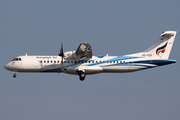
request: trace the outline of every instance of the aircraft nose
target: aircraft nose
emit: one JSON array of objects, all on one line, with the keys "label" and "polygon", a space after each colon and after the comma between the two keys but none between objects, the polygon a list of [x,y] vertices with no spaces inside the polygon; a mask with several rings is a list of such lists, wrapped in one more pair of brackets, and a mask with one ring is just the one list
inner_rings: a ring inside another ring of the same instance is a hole
[{"label": "aircraft nose", "polygon": [[10,63],[7,64],[3,67],[8,70],[10,70],[11,66],[10,68]]},{"label": "aircraft nose", "polygon": [[7,64],[3,67],[6,69],[8,69],[9,65]]}]

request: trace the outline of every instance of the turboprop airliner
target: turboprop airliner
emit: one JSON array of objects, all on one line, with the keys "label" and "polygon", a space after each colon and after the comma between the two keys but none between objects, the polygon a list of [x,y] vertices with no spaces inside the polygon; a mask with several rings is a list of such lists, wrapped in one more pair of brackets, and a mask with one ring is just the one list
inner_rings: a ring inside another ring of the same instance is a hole
[{"label": "turboprop airliner", "polygon": [[13,71],[13,76],[15,79],[17,71],[18,72],[54,72],[61,73],[61,72],[69,74],[78,75],[80,80],[83,81],[87,75],[101,73],[119,73],[132,72],[160,66],[169,64],[174,63],[176,63],[176,60],[170,59],[168,59],[171,51],[176,34],[176,31],[164,31],[160,36],[160,37],[157,42],[146,50],[142,52],[127,55],[119,56],[108,56],[110,55],[102,56],[93,56],[92,48],[90,43],[81,43],[77,49],[78,50],[74,51],[63,52],[63,46],[61,43],[61,47],[60,52],[57,56],[43,56],[39,55],[35,56],[23,55],[25,56],[19,56],[15,58],[10,62],[3,67],[8,70]]}]

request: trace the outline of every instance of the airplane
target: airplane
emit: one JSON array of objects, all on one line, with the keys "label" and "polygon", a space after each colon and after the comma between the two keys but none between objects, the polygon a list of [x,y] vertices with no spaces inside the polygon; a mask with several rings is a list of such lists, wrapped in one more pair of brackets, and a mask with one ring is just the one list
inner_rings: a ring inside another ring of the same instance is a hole
[{"label": "airplane", "polygon": [[13,71],[13,77],[16,78],[16,73],[19,72],[55,72],[59,73],[63,72],[68,74],[79,75],[79,79],[82,81],[85,79],[86,75],[102,73],[120,73],[133,72],[147,69],[169,64],[176,63],[176,60],[170,59],[168,59],[172,48],[175,37],[177,32],[175,31],[164,31],[160,36],[160,37],[157,42],[146,50],[142,52],[127,55],[119,56],[109,56],[108,54],[105,56],[93,56],[93,52],[90,43],[81,43],[76,51],[71,51],[63,52],[63,44],[61,44],[60,52],[59,55],[55,56],[43,56],[39,55],[35,56],[23,55],[25,56],[19,56],[15,58],[10,62],[5,65],[4,68],[10,71]]}]

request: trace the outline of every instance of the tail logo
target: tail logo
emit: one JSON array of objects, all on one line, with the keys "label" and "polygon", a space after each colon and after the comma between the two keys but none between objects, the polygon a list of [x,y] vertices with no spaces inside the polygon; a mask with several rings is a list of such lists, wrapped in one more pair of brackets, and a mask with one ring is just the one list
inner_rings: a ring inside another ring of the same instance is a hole
[{"label": "tail logo", "polygon": [[156,54],[159,56],[160,53],[164,53],[166,49],[167,44],[167,42],[164,46],[160,47],[156,50]]}]

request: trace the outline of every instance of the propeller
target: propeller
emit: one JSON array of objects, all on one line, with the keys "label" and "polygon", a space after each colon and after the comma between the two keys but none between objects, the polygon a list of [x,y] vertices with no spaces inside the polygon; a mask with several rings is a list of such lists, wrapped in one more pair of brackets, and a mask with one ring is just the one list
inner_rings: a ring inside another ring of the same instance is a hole
[{"label": "propeller", "polygon": [[59,56],[61,56],[61,62],[63,66],[63,64],[64,53],[63,50],[63,44],[61,42],[61,47]]}]

